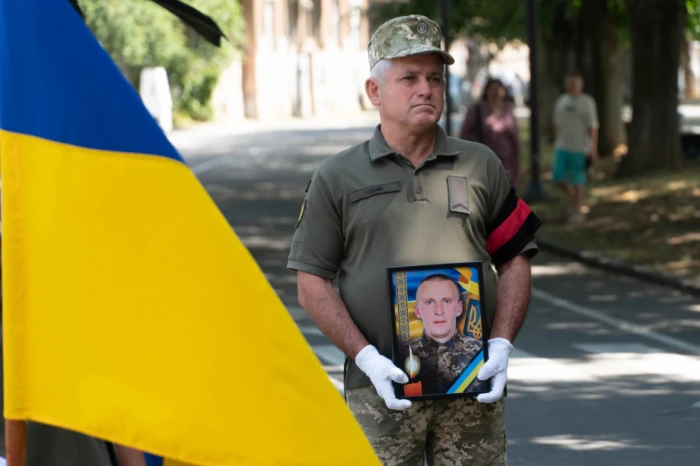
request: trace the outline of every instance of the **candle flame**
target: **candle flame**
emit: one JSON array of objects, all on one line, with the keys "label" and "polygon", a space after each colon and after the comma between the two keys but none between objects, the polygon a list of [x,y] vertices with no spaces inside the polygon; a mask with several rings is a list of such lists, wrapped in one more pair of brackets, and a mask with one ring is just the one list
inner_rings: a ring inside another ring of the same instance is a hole
[{"label": "candle flame", "polygon": [[420,362],[418,358],[412,354],[412,349],[409,345],[409,355],[406,360],[405,364],[405,368],[408,375],[412,379],[417,375],[420,369]]}]

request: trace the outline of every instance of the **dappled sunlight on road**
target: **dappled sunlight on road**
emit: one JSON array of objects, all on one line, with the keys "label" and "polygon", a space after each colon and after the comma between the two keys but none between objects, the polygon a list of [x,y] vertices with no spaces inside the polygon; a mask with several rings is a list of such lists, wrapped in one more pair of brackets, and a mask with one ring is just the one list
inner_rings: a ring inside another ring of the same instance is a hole
[{"label": "dappled sunlight on road", "polygon": [[531,269],[532,277],[543,276],[559,276],[563,274],[574,275],[582,275],[587,273],[586,269],[583,265],[576,263],[566,263],[556,264],[540,265],[534,260]]},{"label": "dappled sunlight on road", "polygon": [[560,435],[545,437],[537,437],[530,440],[535,444],[555,446],[565,449],[580,451],[601,450],[605,451],[627,449],[657,450],[670,447],[642,445],[631,439],[612,439],[608,436],[592,437],[590,436],[586,437],[570,434],[568,435]]},{"label": "dappled sunlight on road", "polygon": [[576,345],[585,351],[592,350],[601,352],[588,354],[581,358],[540,358],[515,352],[509,365],[509,380],[518,381],[525,384],[541,382],[605,382],[598,387],[602,392],[609,388],[615,394],[619,394],[614,382],[618,382],[629,376],[644,376],[644,383],[671,383],[676,384],[691,383],[700,395],[700,357],[663,352],[645,345],[627,344],[627,352],[620,350],[625,345],[619,344],[605,348],[601,345]]}]

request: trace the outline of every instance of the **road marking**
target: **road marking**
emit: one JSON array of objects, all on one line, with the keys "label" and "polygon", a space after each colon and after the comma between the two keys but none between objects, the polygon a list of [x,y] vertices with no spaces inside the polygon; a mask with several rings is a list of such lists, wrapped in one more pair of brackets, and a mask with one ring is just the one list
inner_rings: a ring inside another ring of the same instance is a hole
[{"label": "road marking", "polygon": [[[318,358],[322,361],[324,370],[328,373],[331,372],[339,372],[344,370],[345,355],[335,345],[312,345],[312,349]],[[297,326],[304,336],[324,336],[321,330],[315,326],[303,325],[305,326]],[[328,378],[339,393],[344,394],[344,383],[340,381],[328,374]]]},{"label": "road marking", "polygon": [[316,336],[324,336],[322,332],[318,327],[312,326],[298,326],[299,329],[303,335]]},{"label": "road marking", "polygon": [[330,381],[336,389],[337,390],[342,394],[344,393],[344,383],[330,376],[328,376]]},{"label": "road marking", "polygon": [[624,331],[645,337],[668,346],[695,354],[700,356],[700,346],[694,345],[673,337],[667,335],[661,334],[649,329],[623,320],[612,317],[600,312],[558,297],[545,291],[533,288],[531,294],[537,298],[564,309],[604,323]]},{"label": "road marking", "polygon": [[584,352],[598,354],[622,353],[633,354],[641,354],[664,353],[662,350],[644,344],[636,343],[620,343],[610,342],[608,343],[593,343],[573,344],[573,346],[584,351]]},{"label": "road marking", "polygon": [[336,366],[344,364],[345,356],[338,348],[333,345],[313,345],[312,347],[317,356],[326,364]]},{"label": "road marking", "polygon": [[342,372],[344,369],[344,365],[324,365],[323,368],[325,371],[330,372]]},{"label": "road marking", "polygon": [[194,174],[200,175],[207,171],[217,167],[217,166],[221,165],[222,161],[219,157],[213,157],[212,159],[208,160],[198,163],[190,165],[190,168]]}]

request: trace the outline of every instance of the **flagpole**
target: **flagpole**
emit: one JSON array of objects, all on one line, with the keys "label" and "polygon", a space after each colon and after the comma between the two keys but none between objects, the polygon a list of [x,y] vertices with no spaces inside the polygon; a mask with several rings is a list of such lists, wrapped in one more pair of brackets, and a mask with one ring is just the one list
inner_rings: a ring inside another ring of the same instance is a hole
[{"label": "flagpole", "polygon": [[21,420],[19,421],[5,419],[5,426],[6,458],[8,466],[26,466],[26,421]]}]

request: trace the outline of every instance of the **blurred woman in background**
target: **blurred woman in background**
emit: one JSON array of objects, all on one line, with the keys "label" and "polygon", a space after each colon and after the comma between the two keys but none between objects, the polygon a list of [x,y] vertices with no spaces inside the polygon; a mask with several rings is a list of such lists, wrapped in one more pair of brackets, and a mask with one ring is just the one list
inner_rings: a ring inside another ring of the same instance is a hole
[{"label": "blurred woman in background", "polygon": [[516,187],[520,160],[520,140],[518,127],[514,114],[514,105],[506,87],[501,80],[494,78],[489,78],[479,101],[469,107],[460,134],[460,138],[481,143],[492,149],[502,162],[511,179],[511,183]]}]

